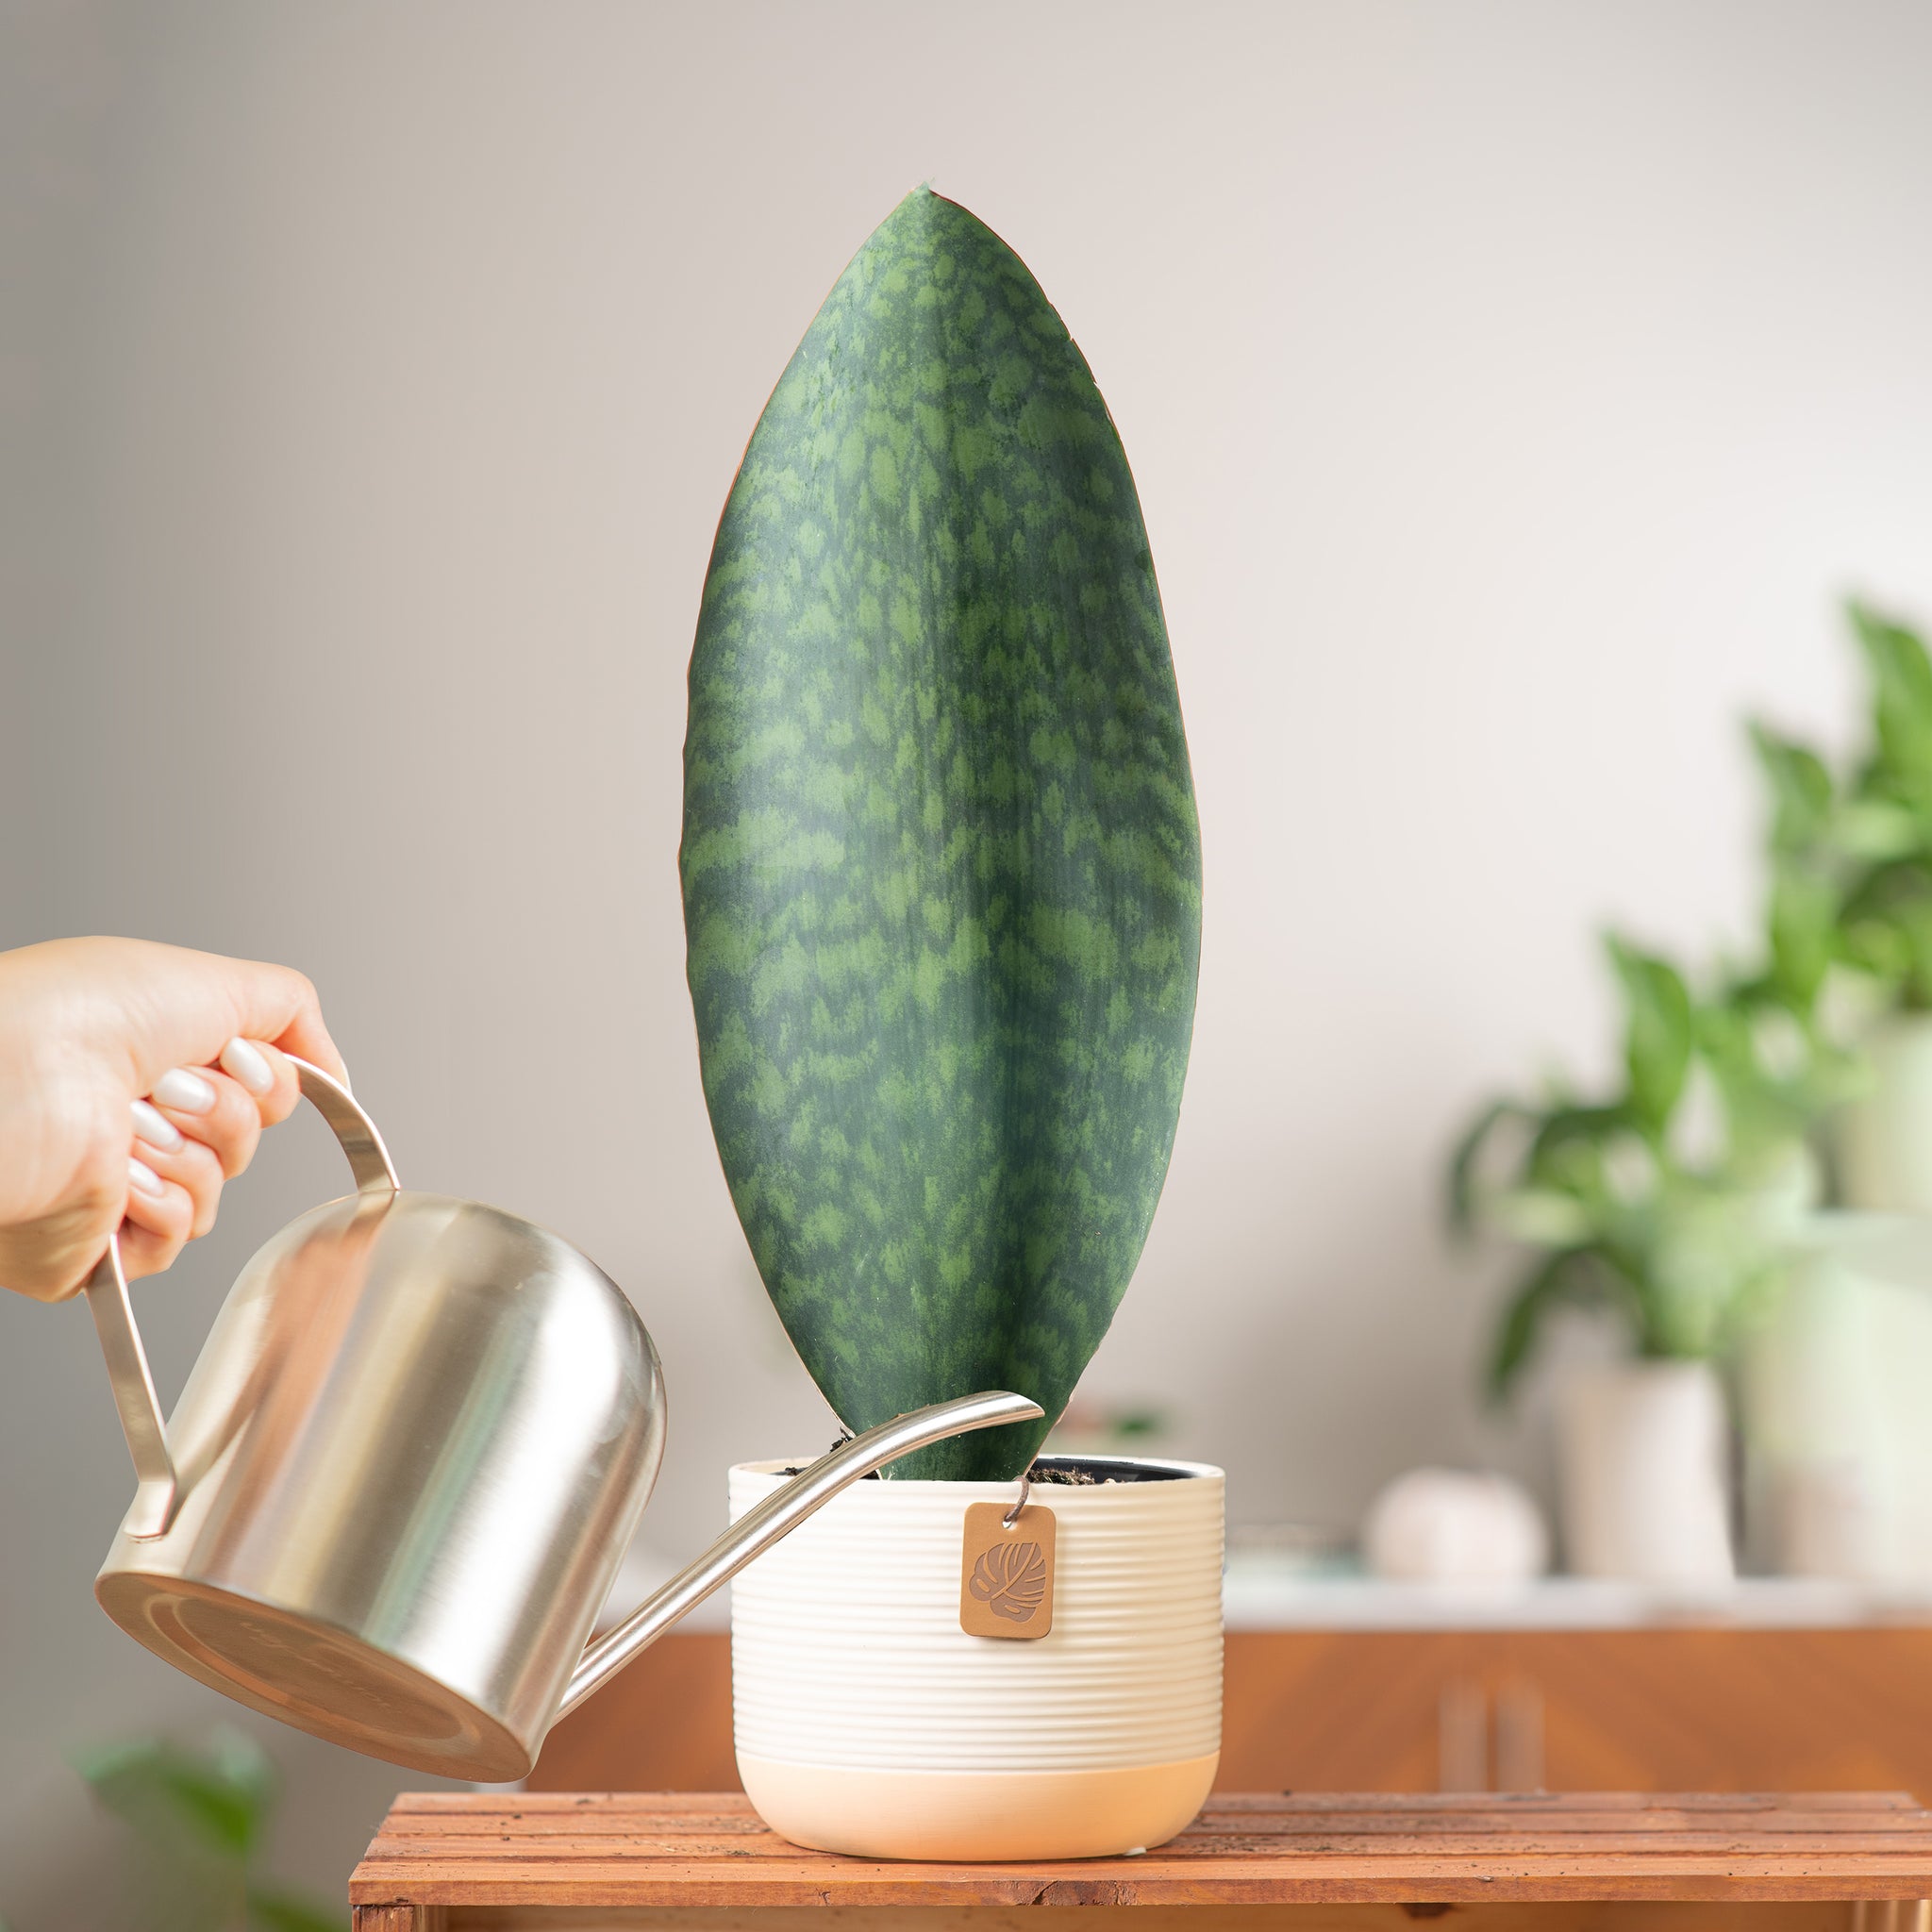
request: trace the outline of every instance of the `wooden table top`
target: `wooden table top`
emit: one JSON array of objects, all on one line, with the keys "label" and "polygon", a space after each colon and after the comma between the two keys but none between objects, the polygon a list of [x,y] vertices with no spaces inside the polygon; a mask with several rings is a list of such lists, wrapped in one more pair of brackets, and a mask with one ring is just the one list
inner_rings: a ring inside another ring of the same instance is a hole
[{"label": "wooden table top", "polygon": [[699,1907],[1048,1906],[1229,1906],[1507,1901],[1914,1899],[1932,1896],[1932,1815],[1905,1793],[1716,1794],[1215,1795],[1187,1831],[1141,1857],[1023,1865],[890,1863],[806,1852],[768,1831],[741,1793],[512,1793],[401,1795],[350,1881],[352,1905]]}]

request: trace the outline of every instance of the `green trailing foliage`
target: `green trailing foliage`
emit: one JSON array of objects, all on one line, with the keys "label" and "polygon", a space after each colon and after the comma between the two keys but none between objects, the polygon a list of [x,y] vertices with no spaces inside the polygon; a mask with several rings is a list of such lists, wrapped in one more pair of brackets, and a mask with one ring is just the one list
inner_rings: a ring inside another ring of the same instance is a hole
[{"label": "green trailing foliage", "polygon": [[1759,724],[1753,740],[1773,791],[1771,941],[1778,990],[1796,1012],[1812,1016],[1833,966],[1844,967],[1864,980],[1867,1003],[1915,1010],[1932,1009],[1932,660],[1916,632],[1855,603],[1847,611],[1872,682],[1870,740],[1840,776],[1817,752]]},{"label": "green trailing foliage", "polygon": [[1668,961],[1640,953],[1613,934],[1607,940],[1607,952],[1624,991],[1627,1016],[1624,1055],[1625,1094],[1622,1104],[1633,1126],[1654,1143],[1660,1140],[1683,1094],[1690,1070],[1693,1033],[1691,1003],[1684,979]]},{"label": "green trailing foliage", "polygon": [[[1511,1237],[1536,1252],[1506,1306],[1486,1375],[1491,1396],[1502,1397],[1526,1365],[1549,1318],[1564,1307],[1603,1311],[1624,1327],[1637,1355],[1652,1357],[1699,1357],[1714,1354],[1776,1275],[1783,1241],[1805,1192],[1802,1165],[1794,1173],[1790,1137],[1753,1138],[1768,1075],[1751,1024],[1725,1007],[1700,1008],[1674,965],[1612,936],[1607,943],[1624,1004],[1624,1048],[1621,1085],[1605,1099],[1583,1102],[1559,1090],[1541,1101],[1494,1101],[1475,1119],[1452,1157],[1450,1219],[1463,1232],[1481,1226]],[[1718,1120],[1707,1145],[1697,1147],[1683,1131],[1686,1097],[1697,1076],[1709,1074]]]},{"label": "green trailing foliage", "polygon": [[[1524,1366],[1550,1314],[1567,1305],[1610,1309],[1624,1323],[1639,1354],[1704,1356],[1719,1350],[1777,1274],[1793,1217],[1807,1201],[1817,1169],[1807,1144],[1825,1112],[1859,1089],[1863,1075],[1852,1025],[1831,1011],[1834,991],[1850,1012],[1932,1008],[1932,658],[1912,630],[1857,603],[1847,612],[1872,682],[1870,738],[1840,775],[1815,749],[1754,721],[1749,737],[1769,797],[1762,955],[1751,970],[1716,975],[1700,995],[1670,962],[1608,942],[1626,1009],[1622,1089],[1587,1104],[1561,1091],[1541,1101],[1494,1101],[1478,1115],[1451,1159],[1451,1222],[1507,1233],[1536,1251],[1505,1310],[1491,1357],[1489,1385],[1501,1394]],[[1707,1103],[1701,1130],[1690,1099],[1701,1090]]]},{"label": "green trailing foliage", "polygon": [[[852,260],[806,334],[753,433],[716,536],[691,665],[681,868],[691,990],[708,1105],[732,1196],[764,1282],[806,1364],[845,1425],[858,1431],[924,1403],[1000,1386],[1030,1394],[1055,1418],[1105,1332],[1141,1254],[1170,1159],[1192,1026],[1201,906],[1199,841],[1185,739],[1154,568],[1127,458],[1085,360],[1025,265],[968,210],[921,189],[903,201]],[[1044,1437],[1047,1422],[971,1435],[904,1459],[896,1474],[958,1480],[1017,1476]]]},{"label": "green trailing foliage", "polygon": [[153,1932],[347,1932],[349,1915],[264,1875],[261,1867],[280,1790],[273,1763],[259,1747],[240,1733],[221,1732],[202,1750],[160,1740],[137,1740],[75,1754],[72,1761],[100,1804],[132,1829],[141,1850],[142,1923]]}]

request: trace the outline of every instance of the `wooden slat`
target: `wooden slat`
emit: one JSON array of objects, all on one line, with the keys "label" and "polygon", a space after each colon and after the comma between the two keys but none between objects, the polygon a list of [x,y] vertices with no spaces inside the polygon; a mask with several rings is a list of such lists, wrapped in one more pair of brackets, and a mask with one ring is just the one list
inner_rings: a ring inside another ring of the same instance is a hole
[{"label": "wooden slat", "polygon": [[[413,1840],[391,1854],[372,1851],[366,1862],[373,1866],[406,1862],[417,1870],[442,1862],[486,1865],[508,1862],[551,1866],[588,1860],[638,1870],[670,1861],[686,1866],[742,1857],[751,1873],[796,1858],[791,1848],[753,1854],[687,1852],[667,1840],[638,1843],[584,1834],[495,1842],[462,1837]],[[1742,1833],[1697,1833],[1674,1836],[1666,1846],[1634,1834],[1610,1838],[1538,1834],[1500,1840],[1493,1856],[1520,1859],[1625,1859],[1636,1865],[1688,1857],[1754,1858],[1764,1855],[1762,1846]],[[1912,1858],[1921,1848],[1907,1836],[1880,1834],[1835,1836],[1807,1834],[1780,1840],[1777,1857],[1825,1861],[1876,1857]],[[1385,1838],[1371,1834],[1344,1834],[1302,1840],[1292,1854],[1299,1866],[1313,1858],[1441,1858],[1441,1847],[1421,1836]],[[1197,1878],[1233,1864],[1280,1860],[1261,1847],[1232,1843],[1208,1859],[1163,1858],[1162,1864]],[[1463,1857],[1490,1857],[1472,1845],[1458,1851]]]},{"label": "wooden slat", "polygon": [[[1661,1821],[1600,1819],[1593,1828],[1574,1829],[1562,1820],[1525,1820],[1512,1826],[1486,1822],[1476,1829],[1432,1830],[1424,1820],[1376,1821],[1340,1814],[1311,1829],[1186,1834],[1155,1850],[1160,1862],[1217,1865],[1235,1856],[1282,1861],[1347,1840],[1370,1851],[1392,1853],[1407,1848],[1457,1856],[1485,1856],[1549,1840],[1579,1854],[1618,1850],[1628,1844],[1666,1853],[1711,1837],[1737,1840],[1755,1851],[1798,1849],[1802,1840],[1824,1854],[1867,1841],[1915,1852],[1926,1844],[1924,1826],[1907,1816],[1877,1814],[1866,1819],[1768,1821],[1719,1816]],[[791,1857],[797,1848],[765,1834],[681,1833],[666,1827],[612,1829],[588,1817],[580,1821],[424,1821],[377,1841],[381,1849],[415,1855],[429,1847],[470,1847],[473,1856],[491,1856],[504,1844],[529,1850],[598,1847],[691,1860],[757,1861]]]},{"label": "wooden slat", "polygon": [[1008,1877],[997,1869],[908,1868],[920,1875],[857,1883],[808,1866],[748,1888],[697,1868],[673,1869],[646,1879],[625,1868],[588,1861],[561,1873],[507,1875],[502,1866],[401,1869],[352,1886],[352,1901],[405,1895],[430,1903],[659,1907],[675,1904],[735,1909],[771,1906],[913,1907],[961,1903],[996,1907],[1260,1905],[1276,1906],[1333,1903],[1596,1902],[1611,1899],[1693,1901],[1877,1898],[1915,1899],[1932,1890],[1923,1861],[1869,1861],[1853,1874],[1797,1861],[1768,1860],[1746,1871],[1730,1859],[1684,1860],[1640,1874],[1549,1861],[1526,1869],[1498,1863],[1480,1874],[1445,1872],[1439,1861],[1319,1861],[1289,1882],[1278,1873],[1229,1874],[1224,1882],[1207,1886],[1096,1871],[1077,1877]]},{"label": "wooden slat", "polygon": [[[1426,1810],[1434,1813],[1514,1814],[1527,1809],[1649,1811],[1654,1809],[1772,1811],[1794,1808],[1920,1810],[1919,1802],[1909,1791],[1835,1790],[1783,1790],[1769,1791],[1639,1791],[1429,1792],[1392,1794],[1379,1792],[1313,1791],[1211,1792],[1201,1815],[1287,1809],[1297,1813],[1351,1808]],[[625,1794],[641,1802],[703,1797],[702,1793],[641,1793]]]},{"label": "wooden slat", "polygon": [[[1662,1808],[1760,1813],[1792,1809],[1920,1810],[1917,1800],[1907,1792],[1833,1790],[1821,1791],[1723,1792],[1586,1792],[1582,1791],[1407,1793],[1274,1791],[1210,1793],[1202,1817],[1275,1812],[1297,1815],[1341,1809],[1383,1813],[1405,1810],[1440,1814],[1512,1815],[1527,1810],[1648,1811]],[[763,1829],[741,1792],[619,1790],[567,1793],[541,1791],[483,1792],[438,1791],[401,1793],[391,1806],[391,1817],[447,1811],[468,1815],[582,1811],[668,1818],[706,1817],[744,1821]]]},{"label": "wooden slat", "polygon": [[[1658,1833],[1723,1829],[1838,1832],[1881,1830],[1922,1832],[1924,1814],[1909,1801],[1886,1793],[1859,1806],[1843,1803],[1846,1794],[1793,1794],[1762,1804],[1737,1797],[1715,1804],[1664,1795],[1632,1807],[1577,1794],[1563,1801],[1489,1801],[1451,1807],[1397,1798],[1324,1799],[1304,1805],[1283,1798],[1236,1810],[1214,1802],[1165,1849],[1174,1855],[1225,1837],[1274,1839],[1340,1831],[1479,1834],[1533,1830]],[[384,1826],[385,1838],[417,1833],[538,1836],[558,1832],[645,1835],[669,1838],[694,1849],[701,1840],[740,1851],[751,1846],[781,1845],[750,1811],[655,1810],[622,1797],[550,1805],[527,1796],[507,1799],[438,1794],[444,1801],[418,1809],[400,1800]]]},{"label": "wooden slat", "polygon": [[[1627,1840],[1641,1845],[1683,1844],[1690,1836],[1737,1839],[1748,1845],[1760,1845],[1771,1819],[1787,1849],[1815,1838],[1821,1850],[1848,1849],[1852,1839],[1922,1843],[1924,1831],[1912,1813],[1874,1812],[1868,1815],[1822,1810],[1759,1814],[1684,1811],[1649,1815],[1611,1812],[1534,1813],[1512,1819],[1481,1818],[1457,1822],[1455,1836],[1471,1840],[1506,1839],[1527,1848],[1531,1840],[1553,1839],[1581,1850],[1611,1850]],[[791,1848],[760,1828],[735,1827],[728,1822],[701,1820],[681,1830],[675,1821],[580,1815],[441,1817],[403,1820],[385,1832],[385,1842],[511,1840],[528,1844],[622,1841],[638,1851],[658,1851],[689,1857],[788,1856]],[[1356,1839],[1392,1850],[1399,1840],[1440,1844],[1443,1829],[1425,1815],[1335,1811],[1304,1819],[1221,1820],[1189,1829],[1160,1848],[1164,1858],[1214,1858],[1241,1852],[1304,1849],[1312,1842]]]},{"label": "wooden slat", "polygon": [[[1476,1903],[1455,1906],[1448,1932],[1886,1932],[1882,1920],[1868,1928],[1852,1927],[1842,1902],[1772,1902]],[[1087,1907],[846,1908],[829,1916],[838,1932],[1291,1932],[1281,1907]],[[644,1907],[456,1907],[447,1913],[446,1932],[826,1932],[828,1914],[819,1907],[686,1910]],[[1418,1932],[1418,1924],[1452,1911],[1448,1906],[1325,1905],[1291,1907],[1291,1932]],[[1909,1916],[1895,1932],[1915,1932]]]},{"label": "wooden slat", "polygon": [[1212,1906],[1396,1902],[1915,1898],[1932,1895],[1932,1817],[1900,1793],[1604,1794],[1409,1796],[1257,1794],[1217,1797],[1189,1831],[1145,1857],[1024,1866],[888,1863],[807,1853],[768,1832],[739,1793],[519,1794],[408,1794],[399,1800],[351,1882],[355,1905],[626,1906],[643,1907]]}]

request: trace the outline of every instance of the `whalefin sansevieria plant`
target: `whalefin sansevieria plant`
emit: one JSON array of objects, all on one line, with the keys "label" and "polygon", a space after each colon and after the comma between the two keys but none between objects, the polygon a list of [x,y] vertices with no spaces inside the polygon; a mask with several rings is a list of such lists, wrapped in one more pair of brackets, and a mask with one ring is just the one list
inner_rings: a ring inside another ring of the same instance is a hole
[{"label": "whalefin sansevieria plant", "polygon": [[[843,1424],[859,1431],[912,1407],[986,1388],[1016,1389],[1056,1419],[1108,1327],[1140,1257],[1171,1158],[1195,1007],[1201,909],[1200,843],[1183,723],[1148,541],[1124,448],[1087,363],[1026,265],[970,211],[922,188],[907,197],[861,247],[815,317],[759,419],[724,508],[710,562],[690,671],[681,873],[691,990],[708,1106],[730,1191],[760,1274],[806,1365]],[[991,1480],[1018,1476],[1045,1435],[1046,1421],[959,1437],[903,1459],[888,1475]]]}]

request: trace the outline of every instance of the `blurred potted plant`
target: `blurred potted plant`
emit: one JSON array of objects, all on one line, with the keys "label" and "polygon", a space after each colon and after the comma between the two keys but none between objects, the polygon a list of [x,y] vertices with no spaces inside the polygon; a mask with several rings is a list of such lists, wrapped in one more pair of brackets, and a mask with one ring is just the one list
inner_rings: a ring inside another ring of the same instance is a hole
[{"label": "blurred potted plant", "polygon": [[1830,1141],[1835,1197],[1846,1208],[1932,1214],[1932,660],[1914,631],[1854,602],[1847,612],[1871,678],[1872,703],[1869,736],[1840,777],[1816,751],[1758,725],[1753,735],[1773,787],[1771,939],[1774,951],[1801,965],[1806,995],[1794,1008],[1815,1030],[1822,1010],[1864,1063],[1864,1080],[1835,1114]]},{"label": "blurred potted plant", "polygon": [[1919,1507],[1927,1451],[1910,1392],[1926,1374],[1928,1325],[1924,1301],[1927,1215],[1932,1217],[1932,661],[1917,633],[1856,603],[1847,613],[1867,669],[1871,696],[1868,731],[1838,773],[1815,749],[1759,725],[1753,735],[1772,788],[1770,944],[1783,967],[1789,998],[1838,1104],[1819,1123],[1836,1210],[1811,1216],[1793,1257],[1790,1291],[1753,1335],[1740,1365],[1754,1537],[1762,1554],[1788,1571],[1891,1583],[1923,1577],[1932,1557],[1932,1518]]},{"label": "blurred potted plant", "polygon": [[1457,1149],[1451,1167],[1451,1217],[1457,1228],[1498,1231],[1538,1251],[1505,1310],[1489,1368],[1491,1395],[1507,1394],[1558,1308],[1587,1308],[1608,1316],[1624,1333],[1625,1359],[1569,1376],[1561,1392],[1558,1423],[1562,1527],[1571,1569],[1583,1574],[1695,1585],[1732,1574],[1724,1391],[1712,1366],[1754,1302],[1775,1279],[1788,1236],[1812,1191],[1802,1134],[1813,1073],[1808,1055],[1790,1053],[1795,1024],[1770,985],[1740,982],[1700,1008],[1674,964],[1612,937],[1607,944],[1625,1008],[1622,1081],[1607,1097],[1584,1100],[1559,1088],[1541,1100],[1500,1099],[1481,1113]]},{"label": "blurred potted plant", "polygon": [[[1185,738],[1156,579],[1126,456],[1084,359],[1024,262],[966,209],[920,189],[874,233],[826,298],[758,422],[719,524],[691,662],[681,868],[691,989],[707,1100],[726,1179],[762,1279],[808,1370],[847,1428],[985,1387],[1025,1392],[1046,1419],[939,1444],[847,1491],[737,1581],[732,1613],[738,1763],[752,1801],[774,1828],[808,1845],[879,1857],[1037,1857],[1118,1853],[1171,1836],[1199,1808],[1219,1757],[1222,1475],[1200,1466],[1125,1457],[1035,1459],[1133,1274],[1169,1163],[1191,1038],[1200,933],[1199,842]],[[755,1507],[782,1477],[778,1461],[731,1472],[733,1514]]]},{"label": "blurred potted plant", "polygon": [[348,1914],[265,1875],[261,1868],[279,1793],[275,1766],[260,1747],[240,1733],[223,1731],[201,1750],[160,1740],[139,1740],[77,1753],[72,1761],[101,1805],[130,1826],[141,1848],[141,1922],[156,1932],[347,1932]]},{"label": "blurred potted plant", "polygon": [[[1491,1369],[1492,1391],[1511,1383],[1551,1311],[1567,1304],[1612,1310],[1626,1326],[1635,1364],[1575,1383],[1562,1413],[1564,1511],[1572,1565],[1584,1571],[1687,1578],[1725,1574],[1730,1565],[1718,1471],[1722,1406],[1710,1367],[1799,1249],[1800,1223],[1818,1191],[1816,1144],[1825,1120],[1835,1196],[1848,1208],[1932,1213],[1932,659],[1914,632],[1856,603],[1847,611],[1873,680],[1872,732],[1842,779],[1814,749],[1755,722],[1750,738],[1771,796],[1763,960],[1696,1001],[1675,968],[1612,940],[1610,949],[1628,1010],[1623,1091],[1600,1102],[1496,1103],[1474,1124],[1452,1165],[1452,1218],[1515,1235],[1541,1252],[1507,1309]],[[1701,1474],[1670,1502],[1674,1470],[1693,1460]]]}]

